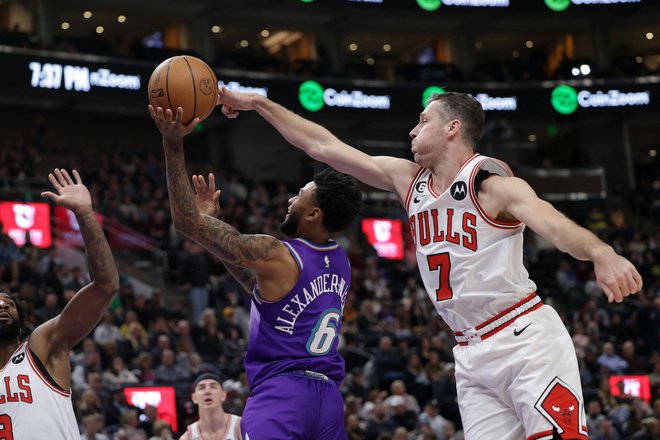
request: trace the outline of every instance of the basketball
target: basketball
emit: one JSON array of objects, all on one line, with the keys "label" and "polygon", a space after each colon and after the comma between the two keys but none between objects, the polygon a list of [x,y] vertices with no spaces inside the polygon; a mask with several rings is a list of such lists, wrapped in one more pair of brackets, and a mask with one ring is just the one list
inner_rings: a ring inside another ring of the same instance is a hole
[{"label": "basketball", "polygon": [[148,94],[149,102],[154,108],[161,107],[165,110],[170,108],[175,114],[177,107],[182,107],[183,111],[182,123],[189,124],[196,116],[202,121],[210,115],[216,104],[218,90],[216,77],[212,69],[203,61],[195,57],[187,55],[181,55],[167,59],[157,66],[150,78],[148,86]]}]

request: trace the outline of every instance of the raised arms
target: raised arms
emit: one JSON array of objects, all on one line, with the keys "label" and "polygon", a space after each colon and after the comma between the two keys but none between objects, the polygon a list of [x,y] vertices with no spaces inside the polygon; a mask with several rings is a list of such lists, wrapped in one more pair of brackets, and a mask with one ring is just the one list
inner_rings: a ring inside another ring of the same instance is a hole
[{"label": "raised arms", "polygon": [[149,110],[152,118],[163,135],[163,145],[166,162],[168,189],[173,223],[176,229],[184,235],[198,242],[217,257],[229,264],[252,270],[257,278],[261,289],[268,296],[288,291],[297,276],[297,266],[285,246],[276,238],[266,235],[250,235],[242,234],[230,225],[218,219],[200,213],[195,203],[195,198],[187,177],[183,147],[183,137],[191,132],[198,121],[194,119],[188,126],[181,123],[182,109],[177,109],[176,118],[170,110],[165,111],[161,108],[155,109],[150,106]]},{"label": "raised arms", "polygon": [[66,170],[55,169],[53,173],[49,174],[49,179],[56,192],[42,192],[43,196],[74,212],[84,241],[87,260],[92,281],[78,292],[68,303],[61,314],[37,328],[30,339],[30,346],[49,369],[62,362],[66,364],[65,373],[58,367],[53,368],[55,378],[61,386],[71,380],[66,374],[69,363],[68,354],[69,350],[87,335],[98,323],[119,286],[118,272],[108,243],[93,211],[90,193],[82,183],[77,171],[73,170],[73,180]]},{"label": "raised arms", "polygon": [[[208,186],[203,175],[193,175],[192,179],[195,190],[195,203],[201,214],[214,218],[218,217],[220,211],[219,206],[220,190],[216,190],[214,174],[209,172],[208,181]],[[240,267],[219,259],[219,260],[236,281],[240,283],[246,293],[252,294],[253,288],[256,281],[254,274],[251,270]]]},{"label": "raised arms", "polygon": [[326,163],[336,170],[350,175],[367,184],[380,189],[397,193],[400,199],[404,201],[410,181],[419,168],[415,163],[403,159],[384,156],[372,157],[344,143],[323,127],[299,116],[280,105],[258,94],[233,92],[223,87],[219,92],[218,102],[223,105],[223,113],[230,118],[238,117],[238,111],[255,110],[275,128],[279,131],[287,141],[314,159]]},{"label": "raised arms", "polygon": [[593,262],[598,284],[604,291],[609,301],[621,302],[623,298],[642,289],[642,279],[635,267],[625,258],[615,253],[612,247],[601,241],[590,231],[579,226],[558,211],[549,203],[539,198],[533,190],[524,180],[512,177],[491,176],[482,183],[479,201],[488,214],[507,213],[526,224],[533,230],[561,250],[580,260],[589,260]]}]

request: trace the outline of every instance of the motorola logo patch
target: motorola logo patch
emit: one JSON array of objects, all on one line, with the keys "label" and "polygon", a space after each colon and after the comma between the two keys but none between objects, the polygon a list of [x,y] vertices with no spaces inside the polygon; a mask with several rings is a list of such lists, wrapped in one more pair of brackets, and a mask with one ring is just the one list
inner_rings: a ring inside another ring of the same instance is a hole
[{"label": "motorola logo patch", "polygon": [[12,362],[13,364],[17,364],[21,363],[24,359],[25,358],[25,354],[23,353],[19,353],[21,354],[18,354],[12,358]]},{"label": "motorola logo patch", "polygon": [[453,198],[458,201],[462,200],[466,197],[467,193],[467,187],[466,183],[462,181],[458,181],[453,184],[450,189],[450,193]]}]

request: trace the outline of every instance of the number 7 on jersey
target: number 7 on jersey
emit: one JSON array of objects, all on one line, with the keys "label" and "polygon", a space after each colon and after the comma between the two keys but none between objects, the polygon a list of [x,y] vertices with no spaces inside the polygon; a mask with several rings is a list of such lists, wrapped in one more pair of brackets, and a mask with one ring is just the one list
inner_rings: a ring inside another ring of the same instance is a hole
[{"label": "number 7 on jersey", "polygon": [[453,297],[453,291],[450,285],[450,276],[451,262],[449,254],[448,252],[443,253],[428,255],[427,260],[429,266],[429,270],[433,271],[438,270],[439,272],[439,285],[436,291],[436,301],[442,301],[450,299]]}]

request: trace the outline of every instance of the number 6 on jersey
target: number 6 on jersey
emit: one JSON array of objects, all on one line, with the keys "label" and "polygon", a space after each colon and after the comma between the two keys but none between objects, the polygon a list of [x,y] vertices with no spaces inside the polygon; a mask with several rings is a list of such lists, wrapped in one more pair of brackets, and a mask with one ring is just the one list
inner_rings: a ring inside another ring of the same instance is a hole
[{"label": "number 6 on jersey", "polygon": [[326,354],[330,351],[337,336],[337,329],[341,314],[340,310],[333,308],[327,310],[319,319],[312,331],[307,343],[307,350],[311,355],[320,356]]}]

